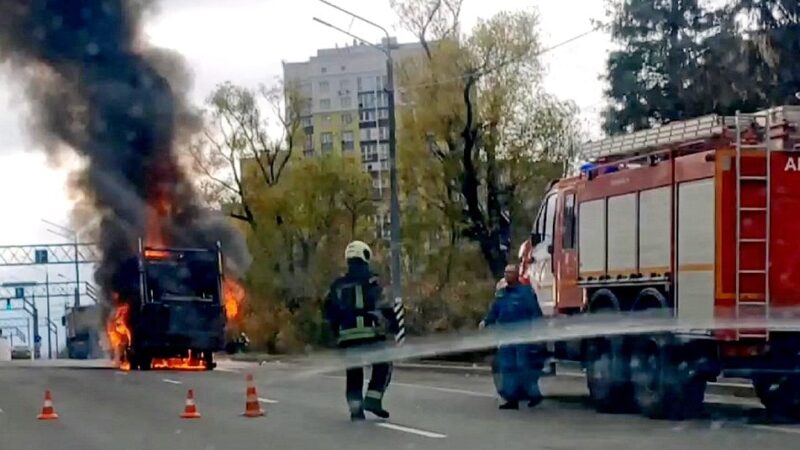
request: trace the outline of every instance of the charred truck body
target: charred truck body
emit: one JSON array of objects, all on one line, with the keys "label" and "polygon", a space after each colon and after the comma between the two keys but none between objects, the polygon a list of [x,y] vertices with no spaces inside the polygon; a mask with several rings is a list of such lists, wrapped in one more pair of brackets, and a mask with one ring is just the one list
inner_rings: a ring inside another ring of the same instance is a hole
[{"label": "charred truck body", "polygon": [[207,370],[214,369],[213,353],[224,348],[226,319],[222,298],[222,256],[218,243],[216,249],[158,248],[144,247],[140,239],[138,257],[127,261],[119,274],[122,278],[117,285],[123,287],[119,295],[129,300],[127,323],[130,335],[127,345],[121,353],[122,362],[129,364],[131,369],[149,370],[157,361],[177,358],[191,364],[199,364]]}]

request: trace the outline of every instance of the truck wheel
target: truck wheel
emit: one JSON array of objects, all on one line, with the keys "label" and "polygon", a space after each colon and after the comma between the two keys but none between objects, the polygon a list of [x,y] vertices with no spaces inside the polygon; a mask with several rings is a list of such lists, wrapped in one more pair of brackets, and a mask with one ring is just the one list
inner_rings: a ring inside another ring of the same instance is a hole
[{"label": "truck wheel", "polygon": [[216,362],[214,362],[213,353],[214,352],[205,352],[203,356],[205,370],[209,371],[213,370],[216,366]]},{"label": "truck wheel", "polygon": [[126,358],[124,358],[128,361],[130,369],[131,370],[138,370],[139,368],[139,359],[135,352],[130,351],[126,351]]},{"label": "truck wheel", "polygon": [[634,406],[632,388],[627,377],[627,362],[622,349],[622,340],[595,339],[587,343],[586,354],[586,368],[587,384],[590,394],[590,398],[598,411],[613,413],[632,412]]},{"label": "truck wheel", "polygon": [[800,419],[800,378],[795,376],[773,375],[760,375],[753,378],[753,386],[756,394],[769,413],[770,414],[779,417],[795,419]]},{"label": "truck wheel", "polygon": [[693,361],[682,352],[680,347],[671,345],[660,338],[641,338],[635,346],[631,362],[632,380],[636,402],[643,415],[653,419],[682,420],[695,417],[702,412],[706,380],[699,374]]},{"label": "truck wheel", "polygon": [[139,370],[145,371],[149,371],[152,367],[152,357],[146,354],[141,354],[138,358],[139,364],[138,362],[139,368]]}]

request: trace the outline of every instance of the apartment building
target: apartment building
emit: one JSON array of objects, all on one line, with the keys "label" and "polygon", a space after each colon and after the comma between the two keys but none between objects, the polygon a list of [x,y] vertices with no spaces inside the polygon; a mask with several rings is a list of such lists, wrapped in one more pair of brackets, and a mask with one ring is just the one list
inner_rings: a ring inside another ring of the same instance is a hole
[{"label": "apartment building", "polygon": [[[364,169],[372,176],[376,199],[388,198],[389,183],[388,166],[389,142],[386,55],[371,45],[354,43],[353,45],[318,50],[316,55],[304,62],[285,62],[282,67],[286,86],[298,90],[306,104],[301,114],[303,137],[294,150],[308,157],[334,152],[360,158]],[[421,55],[423,50],[420,44],[398,44],[394,38],[390,41],[394,61],[399,62],[406,58]],[[396,94],[396,106],[402,106],[402,95]],[[380,45],[386,45],[385,39]]]}]

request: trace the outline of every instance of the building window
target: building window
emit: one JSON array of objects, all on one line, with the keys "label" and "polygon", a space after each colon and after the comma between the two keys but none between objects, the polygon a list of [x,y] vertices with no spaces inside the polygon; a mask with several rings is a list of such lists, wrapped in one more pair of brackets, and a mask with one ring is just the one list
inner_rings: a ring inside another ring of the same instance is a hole
[{"label": "building window", "polygon": [[378,136],[377,129],[375,128],[363,128],[361,129],[360,130],[360,140],[363,141],[373,141],[377,140]]},{"label": "building window", "polygon": [[321,133],[321,148],[323,152],[330,152],[333,148],[333,136],[331,132]]},{"label": "building window", "polygon": [[341,79],[339,84],[340,86],[340,90],[344,92],[348,92],[351,88],[351,80],[349,79]]},{"label": "building window", "polygon": [[361,77],[357,77],[357,87],[359,91],[362,91],[362,88],[363,82]]},{"label": "building window", "polygon": [[342,147],[344,151],[353,150],[354,148],[354,135],[352,131],[344,131],[342,135]]},{"label": "building window", "polygon": [[363,110],[359,112],[359,118],[361,122],[365,122],[374,121],[375,119],[375,111],[373,110]]},{"label": "building window", "polygon": [[348,112],[349,113],[344,113],[341,115],[341,119],[343,123],[343,124],[348,125],[352,123],[353,122],[353,118],[352,114]]},{"label": "building window", "polygon": [[342,72],[346,71],[346,66],[344,65],[343,64],[340,68]]},{"label": "building window", "polygon": [[320,109],[321,109],[325,110],[330,109],[331,104],[330,99],[320,99],[319,102]]},{"label": "building window", "polygon": [[311,117],[305,116],[307,117],[301,117],[300,122],[302,127],[305,128],[313,126]]},{"label": "building window", "polygon": [[375,97],[374,93],[363,93],[359,95],[359,108],[375,108]]},{"label": "building window", "polygon": [[384,161],[388,159],[388,150],[389,148],[388,143],[382,142],[377,145],[378,152],[378,156],[381,161]]},{"label": "building window", "polygon": [[352,101],[351,97],[347,96],[340,98],[341,107],[344,108],[351,108],[352,106]]},{"label": "building window", "polygon": [[305,136],[304,149],[306,151],[313,151],[314,147],[314,138],[313,134],[306,134]]},{"label": "building window", "polygon": [[322,67],[321,69],[321,73],[327,73],[327,69],[326,67]]},{"label": "building window", "polygon": [[389,110],[384,108],[385,109],[381,109],[378,111],[379,119],[388,119],[389,115]]},{"label": "building window", "polygon": [[323,116],[323,123],[326,124],[330,124],[332,121],[332,116],[329,114],[327,114]]},{"label": "building window", "polygon": [[379,92],[378,95],[378,106],[383,108],[387,108],[389,103],[388,98],[388,93],[386,92]]},{"label": "building window", "polygon": [[362,144],[361,146],[362,158],[362,162],[372,162],[377,161],[377,148],[376,144]]},{"label": "building window", "polygon": [[319,87],[320,93],[328,93],[330,90],[330,86],[328,81],[320,81],[319,83]]}]

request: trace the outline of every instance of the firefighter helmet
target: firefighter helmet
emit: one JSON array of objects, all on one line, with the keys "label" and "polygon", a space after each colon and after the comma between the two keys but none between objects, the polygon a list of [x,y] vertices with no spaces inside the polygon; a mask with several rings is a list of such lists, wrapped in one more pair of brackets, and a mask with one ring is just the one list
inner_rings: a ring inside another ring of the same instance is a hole
[{"label": "firefighter helmet", "polygon": [[365,243],[361,241],[353,241],[348,244],[345,250],[345,259],[348,260],[353,258],[360,259],[367,263],[369,263],[371,259],[371,250],[369,246]]}]

